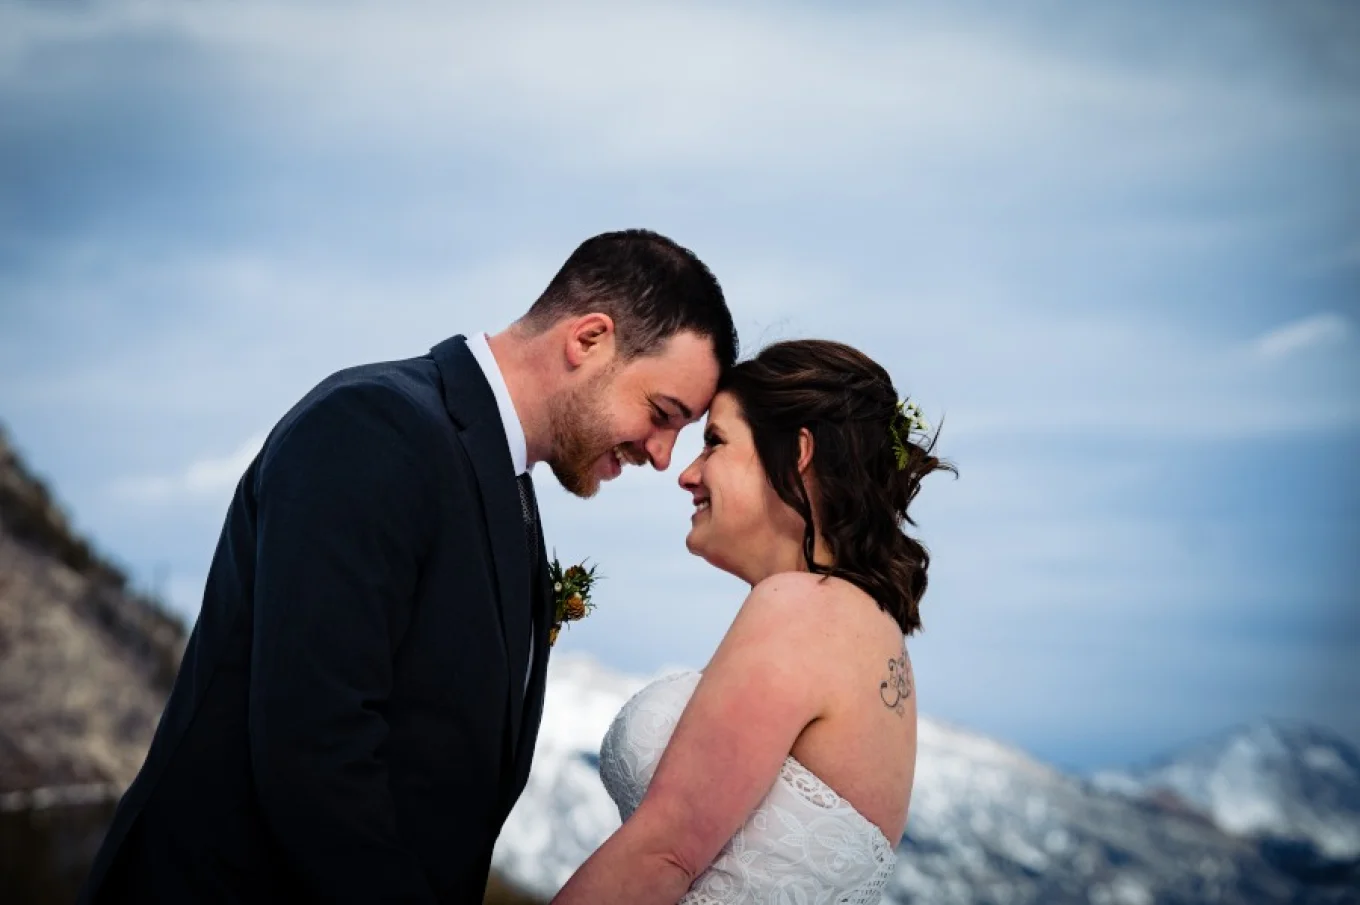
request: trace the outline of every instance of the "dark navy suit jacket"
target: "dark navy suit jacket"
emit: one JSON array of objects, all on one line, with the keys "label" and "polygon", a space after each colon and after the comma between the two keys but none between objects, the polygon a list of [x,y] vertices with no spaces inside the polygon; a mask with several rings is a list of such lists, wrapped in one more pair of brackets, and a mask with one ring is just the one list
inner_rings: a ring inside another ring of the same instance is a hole
[{"label": "dark navy suit jacket", "polygon": [[145,764],[121,801],[80,900],[89,903],[482,902],[494,840],[527,779],[541,715],[552,602],[541,535],[529,549],[508,446],[494,395],[462,337],[453,337],[420,358],[343,370],[318,385],[278,423],[235,490],[206,584],[202,608]]}]

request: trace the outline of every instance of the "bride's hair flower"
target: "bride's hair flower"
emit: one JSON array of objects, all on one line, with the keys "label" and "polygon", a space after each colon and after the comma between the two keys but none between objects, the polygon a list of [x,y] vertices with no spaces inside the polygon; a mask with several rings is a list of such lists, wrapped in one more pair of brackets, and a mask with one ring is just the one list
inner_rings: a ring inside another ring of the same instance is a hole
[{"label": "bride's hair flower", "polygon": [[918,404],[908,399],[898,403],[896,410],[890,425],[890,431],[898,470],[906,469],[910,458],[908,445],[913,434],[926,434],[932,429],[924,417]]},{"label": "bride's hair flower", "polygon": [[549,631],[549,644],[555,644],[563,624],[583,618],[593,609],[590,594],[596,575],[596,567],[585,568],[584,563],[563,568],[554,554],[549,566],[549,573],[555,597],[554,623]]}]

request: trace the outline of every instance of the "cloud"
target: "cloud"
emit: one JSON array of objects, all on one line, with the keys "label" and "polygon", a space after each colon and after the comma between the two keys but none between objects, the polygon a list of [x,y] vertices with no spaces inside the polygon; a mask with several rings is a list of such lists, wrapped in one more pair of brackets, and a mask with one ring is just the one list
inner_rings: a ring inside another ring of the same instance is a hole
[{"label": "cloud", "polygon": [[252,437],[227,456],[205,458],[193,462],[173,474],[157,476],[144,476],[122,479],[111,488],[116,496],[128,500],[143,503],[211,502],[220,504],[224,496],[231,490],[262,447],[265,436],[258,435]]},{"label": "cloud", "polygon": [[[788,285],[811,284],[823,300],[786,308],[792,320],[778,332],[788,335],[829,335],[857,344],[887,367],[902,391],[921,401],[932,424],[944,418],[946,442],[976,444],[1019,436],[1160,438],[1164,441],[1270,437],[1300,432],[1335,432],[1360,426],[1360,398],[1344,390],[1360,381],[1360,357],[1344,354],[1287,361],[1288,367],[1262,367],[1261,340],[1245,343],[1224,330],[1220,318],[1202,319],[1142,306],[1112,286],[1104,303],[1075,311],[1032,296],[1036,284],[1008,283],[984,274],[957,284],[946,278],[930,290],[910,292],[905,301],[851,273],[831,274],[826,265],[788,259],[782,268]],[[1345,319],[1328,315],[1285,329],[1326,347],[1353,333]],[[1214,311],[1213,300],[1201,300],[1197,310]],[[791,292],[787,298],[803,301],[808,295]]]},{"label": "cloud", "polygon": [[1360,267],[1360,239],[1352,238],[1338,239],[1330,249],[1304,256],[1299,268],[1301,273],[1314,277],[1342,274]]},{"label": "cloud", "polygon": [[[949,285],[903,302],[836,261],[747,254],[740,248],[722,248],[716,268],[728,289],[748,353],[775,339],[825,335],[858,345],[886,366],[902,391],[921,401],[932,423],[944,422],[943,453],[974,457],[990,445],[1023,437],[1159,437],[1161,441],[1285,436],[1301,431],[1334,431],[1360,425],[1360,400],[1343,390],[1360,377],[1360,363],[1354,355],[1312,356],[1275,352],[1284,336],[1297,351],[1299,335],[1323,348],[1351,334],[1346,321],[1335,315],[1306,319],[1243,344],[1211,327],[1109,305],[1080,314],[1026,302],[1026,286]],[[225,444],[276,419],[325,374],[363,361],[419,355],[450,332],[500,328],[526,306],[557,265],[556,253],[528,248],[503,252],[468,267],[373,274],[352,271],[346,261],[301,262],[202,248],[161,263],[130,255],[107,258],[94,287],[86,270],[72,277],[80,290],[63,293],[55,275],[12,298],[42,297],[53,322],[43,349],[94,347],[64,360],[16,360],[12,372],[0,365],[10,402],[36,411],[113,413],[126,426],[152,437],[170,419],[185,437]],[[178,447],[186,465],[167,475],[117,479],[117,492],[126,500],[214,504],[220,499],[208,486],[213,464],[194,466],[194,447]],[[164,314],[140,314],[128,341],[107,342],[118,333],[120,312],[147,300],[165,301]],[[236,472],[216,479],[232,483],[251,457],[242,449]],[[104,297],[97,308],[88,307],[96,291]]]},{"label": "cloud", "polygon": [[1254,345],[1256,351],[1262,358],[1273,361],[1293,357],[1302,353],[1335,346],[1349,340],[1355,331],[1347,319],[1337,313],[1325,312],[1312,315],[1274,329],[1259,337]]},{"label": "cloud", "polygon": [[[82,16],[36,4],[8,11],[10,36],[0,47],[0,72],[18,76],[72,46],[107,47],[147,40],[181,47],[206,65],[203,101],[248,108],[274,139],[282,136],[320,161],[333,152],[366,155],[393,144],[420,161],[465,152],[499,169],[510,163],[617,180],[626,172],[739,172],[747,189],[778,185],[793,174],[822,177],[800,186],[804,195],[928,188],[921,171],[968,173],[981,161],[1009,160],[1015,179],[988,185],[987,192],[1006,195],[1033,187],[1036,172],[1063,179],[1131,180],[1209,166],[1237,147],[1276,143],[1281,136],[1330,124],[1354,131],[1358,118],[1325,92],[1281,98],[1279,86],[1265,79],[1222,78],[1197,54],[1165,52],[1158,68],[1123,48],[1121,14],[1086,23],[1085,39],[1111,53],[1094,55],[1083,42],[1057,39],[1055,31],[1020,28],[1000,17],[984,21],[882,7],[845,16],[814,5],[735,7],[711,3],[508,4],[474,9],[424,2],[389,5],[295,3],[183,4],[166,0],[110,3]],[[95,90],[106,77],[97,54],[61,55],[59,91]],[[1200,27],[1222,36],[1229,24],[1205,16]],[[1092,151],[1075,160],[1061,152],[1076,142]],[[1216,129],[1193,128],[1210,116]]]}]

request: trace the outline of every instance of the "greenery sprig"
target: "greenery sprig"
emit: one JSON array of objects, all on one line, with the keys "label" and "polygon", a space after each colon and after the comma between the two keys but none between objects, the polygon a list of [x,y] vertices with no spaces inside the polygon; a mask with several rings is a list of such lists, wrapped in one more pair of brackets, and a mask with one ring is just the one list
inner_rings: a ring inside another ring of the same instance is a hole
[{"label": "greenery sprig", "polygon": [[924,417],[919,406],[915,402],[908,399],[898,403],[895,414],[890,425],[893,449],[898,470],[906,469],[910,460],[910,452],[909,445],[913,434],[924,434],[930,430],[930,426]]}]

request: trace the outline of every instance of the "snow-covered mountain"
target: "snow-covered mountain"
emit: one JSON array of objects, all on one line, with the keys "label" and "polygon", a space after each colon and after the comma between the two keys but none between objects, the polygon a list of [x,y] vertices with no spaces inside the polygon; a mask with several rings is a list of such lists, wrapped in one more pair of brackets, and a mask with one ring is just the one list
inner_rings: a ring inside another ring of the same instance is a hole
[{"label": "snow-covered mountain", "polygon": [[493,867],[524,889],[548,898],[564,884],[574,870],[621,824],[619,813],[605,791],[598,774],[598,748],[612,720],[624,703],[647,683],[647,679],[626,676],[606,670],[587,657],[566,655],[551,658],[543,717],[528,784],[499,837],[493,857]]},{"label": "snow-covered mountain", "polygon": [[[968,731],[922,719],[917,776],[907,833],[899,846],[899,861],[884,902],[966,905],[973,903],[1135,905],[1287,902],[1302,905],[1360,903],[1360,893],[1349,876],[1308,884],[1265,857],[1260,839],[1240,835],[1175,798],[1142,793],[1135,774],[1104,776],[1098,784],[1063,773],[1013,748]],[[548,898],[619,824],[619,816],[598,778],[598,744],[621,705],[652,678],[619,675],[580,655],[555,657],[550,670],[545,716],[528,788],[508,821],[495,852],[494,866],[518,885]],[[1283,786],[1280,801],[1292,801],[1281,813],[1314,815],[1319,836],[1342,842],[1360,817],[1360,805],[1345,795],[1313,801],[1317,786]],[[1357,754],[1333,740],[1324,746],[1289,747],[1305,765],[1321,771],[1329,755],[1353,776]]]},{"label": "snow-covered mountain", "polygon": [[1229,834],[1262,840],[1268,857],[1295,872],[1324,873],[1360,867],[1360,755],[1344,741],[1317,728],[1274,721],[1264,721],[1215,736],[1139,769],[1098,773],[1093,780],[1101,788],[1143,800],[1174,795]]}]

